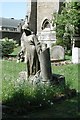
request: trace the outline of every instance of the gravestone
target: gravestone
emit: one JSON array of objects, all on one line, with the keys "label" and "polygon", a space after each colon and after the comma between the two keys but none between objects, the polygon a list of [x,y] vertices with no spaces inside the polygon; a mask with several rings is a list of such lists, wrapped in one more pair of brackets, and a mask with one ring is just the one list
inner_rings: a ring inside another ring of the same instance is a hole
[{"label": "gravestone", "polygon": [[72,62],[73,64],[77,64],[80,63],[80,36],[74,36],[73,40],[72,53]]},{"label": "gravestone", "polygon": [[58,45],[51,48],[51,60],[64,60],[65,52],[63,47]]},{"label": "gravestone", "polygon": [[72,62],[73,64],[77,64],[80,63],[80,48],[76,47],[72,48]]}]

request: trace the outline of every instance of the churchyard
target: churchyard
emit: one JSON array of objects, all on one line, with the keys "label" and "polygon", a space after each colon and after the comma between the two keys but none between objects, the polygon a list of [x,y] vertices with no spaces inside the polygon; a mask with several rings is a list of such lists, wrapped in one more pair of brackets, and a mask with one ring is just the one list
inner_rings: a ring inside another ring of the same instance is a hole
[{"label": "churchyard", "polygon": [[[15,47],[13,52],[10,53],[9,56],[3,57],[0,61],[0,65],[2,69],[1,69],[0,73],[2,81],[2,96],[0,93],[0,102],[2,99],[2,110],[3,110],[2,114],[3,118],[11,117],[12,118],[16,117],[21,118],[22,118],[25,116],[27,118],[35,118],[33,117],[40,118],[63,118],[67,117],[72,118],[78,117],[80,116],[79,107],[79,94],[80,90],[79,85],[79,81],[80,75],[79,77],[80,64],[73,64],[72,61],[72,56],[66,55],[64,60],[62,60],[63,57],[64,59],[64,51],[62,47],[56,46],[60,49],[59,52],[56,52],[56,57],[60,59],[61,58],[61,60],[52,60],[51,63],[52,73],[62,75],[65,77],[65,86],[64,88],[64,84],[53,84],[49,85],[45,83],[45,84],[40,83],[36,84],[33,84],[28,80],[23,79],[25,78],[25,77],[19,80],[19,73],[23,71],[26,71],[26,63],[22,62],[17,63],[17,57],[16,57],[21,48],[20,46],[16,47]],[[7,44],[7,45],[11,46],[8,44]]]},{"label": "churchyard", "polygon": [[[79,86],[80,78],[80,53],[79,55],[80,49],[80,16],[80,12],[78,12],[80,7],[80,3],[74,4],[76,3],[72,2],[70,3],[63,3],[67,6],[65,8],[64,5],[60,13],[61,14],[56,13],[53,14],[54,18],[51,23],[50,23],[47,18],[42,27],[42,31],[41,32],[38,36],[38,38],[32,34],[31,30],[27,27],[29,27],[26,20],[25,21],[24,25],[22,27],[23,31],[21,39],[21,46],[22,50],[19,55],[18,53],[20,50],[20,46],[19,49],[16,43],[11,39],[5,38],[7,39],[3,39],[0,45],[0,50],[3,50],[0,52],[0,56],[2,56],[2,59],[0,59],[1,70],[0,73],[2,81],[2,97],[0,93],[0,102],[2,99],[2,117],[5,118],[48,118],[53,118],[51,119],[58,118],[79,118],[80,116],[80,84]],[[17,54],[20,59],[22,59],[24,55],[24,59],[28,60],[28,62],[27,63],[19,61],[17,63]],[[55,30],[55,25],[53,24],[56,24],[56,28]],[[27,37],[27,41],[25,43],[25,41]],[[23,56],[21,56],[21,55],[23,51]],[[37,31],[34,32],[37,33]],[[37,23],[37,18],[36,21]],[[55,39],[52,38],[54,37]],[[26,78],[27,75],[27,80]]]},{"label": "churchyard", "polygon": [[[68,63],[64,64],[56,63],[58,64],[51,63],[52,71],[54,73],[60,74],[65,76],[66,85],[65,89],[63,85],[62,86],[58,85],[49,86],[45,85],[33,85],[27,81],[17,81],[17,80],[19,76],[19,72],[27,70],[26,69],[26,64],[24,63],[17,63],[16,60],[7,59],[7,60],[4,59],[0,61],[0,63],[2,66],[2,71],[0,71],[2,75],[1,77],[2,81],[2,92],[3,110],[3,117],[14,117],[14,115],[19,118],[26,116],[26,118],[63,118],[67,117],[71,118],[75,118],[80,116],[79,107],[79,98],[78,93],[76,95],[75,91],[76,89],[76,92],[79,92],[79,76],[80,64],[76,64]],[[5,105],[7,110],[5,113]],[[72,89],[72,91],[68,90],[71,89]],[[71,92],[73,92],[72,94],[71,96]],[[1,97],[0,95],[0,99],[1,101]],[[46,90],[46,94],[45,92]]]}]

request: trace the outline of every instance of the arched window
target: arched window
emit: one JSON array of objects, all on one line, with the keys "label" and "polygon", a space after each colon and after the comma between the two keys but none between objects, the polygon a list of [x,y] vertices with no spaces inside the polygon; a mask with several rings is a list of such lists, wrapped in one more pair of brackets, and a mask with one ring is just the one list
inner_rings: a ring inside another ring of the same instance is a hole
[{"label": "arched window", "polygon": [[42,24],[42,28],[41,26],[42,30],[46,28],[50,28],[50,24],[48,19],[45,19]]}]

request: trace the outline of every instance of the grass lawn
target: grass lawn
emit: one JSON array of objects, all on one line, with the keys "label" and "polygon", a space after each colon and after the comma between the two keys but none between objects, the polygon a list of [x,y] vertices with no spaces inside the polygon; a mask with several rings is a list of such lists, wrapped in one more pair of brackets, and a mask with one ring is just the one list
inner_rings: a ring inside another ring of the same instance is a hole
[{"label": "grass lawn", "polygon": [[65,56],[65,60],[72,60],[72,56],[66,55]]},{"label": "grass lawn", "polygon": [[[57,103],[54,103],[52,107],[47,108],[43,110],[36,111],[27,115],[26,117],[31,118],[35,118],[33,117],[38,118],[73,118],[80,117],[80,112],[78,112],[78,108],[80,108],[79,103],[80,101],[77,100],[79,100],[78,96],[70,99],[64,100],[66,101],[61,101]],[[2,66],[2,71],[0,71],[0,75],[2,74],[1,78],[2,80],[2,91],[4,95],[4,91],[6,93],[8,93],[8,90],[10,94],[10,87],[12,87],[10,83],[9,85],[9,81],[14,81],[18,78],[18,74],[21,70],[22,71],[26,70],[26,64],[24,63],[16,63],[16,61],[12,61],[4,60],[2,61],[0,61],[0,65]],[[80,81],[79,77],[80,79],[80,73],[79,75],[80,68],[80,64],[67,64],[69,65],[57,66],[53,66],[52,64],[52,69],[53,73],[55,73],[60,74],[65,76],[66,82],[67,83],[69,84],[71,88],[75,88],[77,91],[79,88],[78,82]],[[1,97],[0,95],[0,99],[1,101]]]},{"label": "grass lawn", "polygon": [[[11,81],[14,82],[16,79],[17,81],[17,79],[19,75],[20,70],[21,71],[25,71],[26,69],[26,64],[22,63],[20,63],[20,64],[15,61],[14,61],[2,60],[4,61],[0,61],[0,65],[2,69],[0,71],[0,78],[2,81],[2,90],[3,94],[8,92],[12,86],[11,87],[11,83],[10,85]],[[1,99],[1,94],[0,96],[0,101]],[[10,84],[9,82],[10,80]]]},{"label": "grass lawn", "polygon": [[[69,65],[57,66],[53,66],[52,64],[52,72],[58,74],[64,75],[65,77],[66,83],[70,85],[71,87],[77,89],[75,90],[79,90],[79,86],[78,82],[80,81],[80,73],[79,75],[80,71],[79,73],[80,69],[80,64],[67,64]],[[18,78],[18,75],[20,71],[22,71],[26,70],[26,64],[24,63],[16,63],[16,61],[11,61],[5,60],[1,62],[0,60],[1,63],[2,69],[2,71],[0,71],[0,74],[2,74],[2,80],[6,80],[5,79],[7,80],[12,79],[10,80],[14,79],[14,80]]]},{"label": "grass lawn", "polygon": [[22,63],[18,63],[15,61],[3,60],[2,63],[2,80],[10,80],[14,79],[14,80],[18,78],[19,72],[22,71],[26,70],[26,64]]},{"label": "grass lawn", "polygon": [[80,73],[79,75],[80,71],[80,64],[66,64],[68,65],[58,66],[52,66],[52,69],[53,73],[64,75],[65,77],[66,84],[67,84],[72,88],[78,90],[80,90],[79,84],[78,84],[80,80]]}]

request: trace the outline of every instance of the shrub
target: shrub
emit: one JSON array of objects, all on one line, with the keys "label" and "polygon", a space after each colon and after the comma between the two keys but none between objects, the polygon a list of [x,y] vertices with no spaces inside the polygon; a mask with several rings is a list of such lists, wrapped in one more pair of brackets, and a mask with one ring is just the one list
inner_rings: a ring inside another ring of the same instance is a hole
[{"label": "shrub", "polygon": [[52,47],[58,45],[65,47],[64,46],[63,39],[57,39],[55,43],[52,44]]},{"label": "shrub", "polygon": [[0,45],[0,49],[1,53],[0,51],[0,56],[3,56],[1,57],[6,56],[13,52],[16,45],[16,41],[15,41],[12,39],[5,38],[0,41],[1,42]]},{"label": "shrub", "polygon": [[64,47],[64,44],[62,39],[57,39],[56,44],[56,45],[60,45]]},{"label": "shrub", "polygon": [[65,53],[66,55],[71,56],[72,54],[72,50],[67,50]]}]

